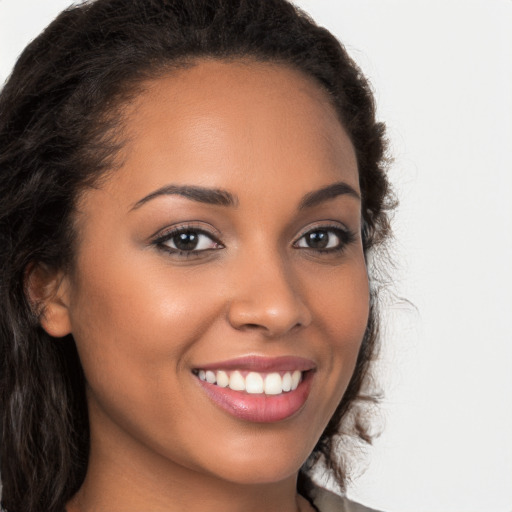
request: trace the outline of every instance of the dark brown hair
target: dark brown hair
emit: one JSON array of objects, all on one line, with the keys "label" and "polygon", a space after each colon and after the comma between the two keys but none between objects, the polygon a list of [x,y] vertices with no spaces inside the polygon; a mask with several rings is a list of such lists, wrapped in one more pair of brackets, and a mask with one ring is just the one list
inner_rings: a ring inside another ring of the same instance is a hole
[{"label": "dark brown hair", "polygon": [[[60,512],[82,483],[87,468],[89,433],[83,374],[72,336],[56,340],[43,331],[24,291],[24,277],[28,267],[36,262],[52,268],[62,268],[72,263],[74,234],[72,218],[78,193],[112,168],[118,145],[116,135],[120,106],[136,93],[138,84],[205,57],[219,59],[250,59],[288,65],[311,77],[327,92],[356,150],[363,204],[363,245],[368,262],[375,247],[389,236],[388,212],[392,204],[385,168],[384,126],[376,121],[373,96],[365,78],[335,37],[286,0],[95,0],[67,9],[24,50],[0,96],[0,229],[1,473],[3,485],[2,506],[10,512]],[[363,415],[365,403],[372,402],[367,390],[370,364],[375,353],[377,336],[376,291],[372,288],[370,317],[354,373],[344,397],[299,476],[299,491],[307,495],[310,469],[321,459],[343,489],[346,479],[346,466],[336,449],[340,436],[371,440]]]}]

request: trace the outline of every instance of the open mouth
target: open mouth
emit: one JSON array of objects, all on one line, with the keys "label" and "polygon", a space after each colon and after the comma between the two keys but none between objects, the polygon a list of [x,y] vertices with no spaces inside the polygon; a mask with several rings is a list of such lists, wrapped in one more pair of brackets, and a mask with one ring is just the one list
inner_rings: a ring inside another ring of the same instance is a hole
[{"label": "open mouth", "polygon": [[251,394],[280,395],[296,390],[299,385],[302,381],[306,372],[298,370],[277,372],[261,372],[237,370],[228,371],[222,370],[212,370],[196,369],[193,372],[200,380],[217,386],[223,388],[228,388],[234,391],[245,392]]},{"label": "open mouth", "polygon": [[269,358],[254,356],[248,356],[199,366],[192,370],[192,374],[202,390],[220,409],[241,420],[262,423],[270,423],[284,420],[293,417],[304,408],[312,387],[313,380],[317,370],[315,362],[302,357],[288,356]]}]

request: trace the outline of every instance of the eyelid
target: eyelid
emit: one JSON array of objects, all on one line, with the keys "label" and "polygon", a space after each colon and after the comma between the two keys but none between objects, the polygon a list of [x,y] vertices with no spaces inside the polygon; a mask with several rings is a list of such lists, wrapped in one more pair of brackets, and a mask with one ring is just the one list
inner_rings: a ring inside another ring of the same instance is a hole
[{"label": "eyelid", "polygon": [[[177,253],[197,254],[225,248],[224,244],[220,239],[220,233],[215,227],[202,221],[185,221],[187,222],[177,223],[160,230],[150,237],[149,244],[158,246],[162,249]],[[339,221],[327,220],[312,223],[303,228],[293,241],[292,246],[297,249],[307,249],[318,252],[334,252],[343,250],[349,244],[354,241],[357,236],[355,232]],[[165,244],[170,238],[186,231],[192,231],[210,238],[218,246],[216,247],[201,249],[193,249],[186,251],[171,247]],[[334,232],[339,239],[338,247],[319,249],[298,246],[299,241],[309,233],[322,230]]]},{"label": "eyelid", "polygon": [[[295,240],[292,245],[294,249],[304,251],[311,254],[326,255],[342,255],[348,247],[357,240],[357,234],[352,230],[340,222],[334,221],[326,221],[324,222],[318,222],[308,226],[302,230],[300,235]],[[333,247],[326,247],[318,248],[299,245],[302,239],[307,235],[318,231],[322,231],[331,232],[338,240],[337,244]]]},{"label": "eyelid", "polygon": [[341,231],[347,234],[352,234],[352,230],[342,223],[338,221],[327,220],[325,221],[319,221],[309,225],[302,229],[299,233],[295,238],[293,245],[294,245],[302,238],[309,233],[316,230],[334,230]]},{"label": "eyelid", "polygon": [[190,230],[198,232],[209,236],[217,242],[223,245],[220,240],[221,234],[213,225],[200,221],[184,221],[186,222],[181,222],[168,226],[157,231],[149,237],[149,243],[153,244],[173,233]]},{"label": "eyelid", "polygon": [[[157,246],[160,250],[166,251],[167,253],[172,254],[189,257],[195,256],[197,257],[204,253],[208,253],[225,248],[218,235],[218,230],[207,223],[208,229],[204,228],[204,222],[194,222],[179,223],[160,230],[151,237],[149,244],[153,246]],[[175,236],[188,230],[207,237],[217,245],[214,247],[200,249],[182,250],[178,248],[174,248],[165,244]]]}]

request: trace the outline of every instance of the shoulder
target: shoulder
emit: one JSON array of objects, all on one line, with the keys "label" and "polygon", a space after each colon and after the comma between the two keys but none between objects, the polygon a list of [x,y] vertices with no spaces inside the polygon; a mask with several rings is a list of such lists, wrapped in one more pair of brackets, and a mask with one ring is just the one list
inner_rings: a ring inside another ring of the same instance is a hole
[{"label": "shoulder", "polygon": [[325,489],[319,487],[315,487],[312,492],[312,499],[315,506],[319,512],[379,512],[375,510],[354,502],[345,497],[339,496]]}]

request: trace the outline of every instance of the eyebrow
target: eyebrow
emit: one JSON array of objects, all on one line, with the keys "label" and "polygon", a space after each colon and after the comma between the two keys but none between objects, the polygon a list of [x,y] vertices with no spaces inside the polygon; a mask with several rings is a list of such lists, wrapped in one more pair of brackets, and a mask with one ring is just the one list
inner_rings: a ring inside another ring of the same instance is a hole
[{"label": "eyebrow", "polygon": [[[130,210],[135,210],[150,201],[160,196],[173,195],[178,195],[197,202],[218,206],[233,207],[238,206],[239,202],[238,197],[225,190],[221,189],[187,185],[174,185],[170,184],[160,188],[139,200]],[[360,195],[351,186],[344,182],[338,182],[315,191],[310,192],[304,196],[299,205],[299,210],[310,208],[318,205],[323,202],[337,197],[343,195],[348,195],[360,200]]]},{"label": "eyebrow", "polygon": [[234,207],[238,205],[238,198],[226,190],[187,185],[186,186],[172,185],[167,185],[155,191],[141,199],[130,209],[136,210],[146,203],[160,196],[171,195],[177,195],[202,203],[220,206],[229,206]]},{"label": "eyebrow", "polygon": [[306,194],[299,205],[299,210],[310,208],[318,205],[323,202],[337,197],[343,195],[348,195],[357,199],[360,201],[361,197],[356,190],[345,182],[338,182],[312,192]]}]

